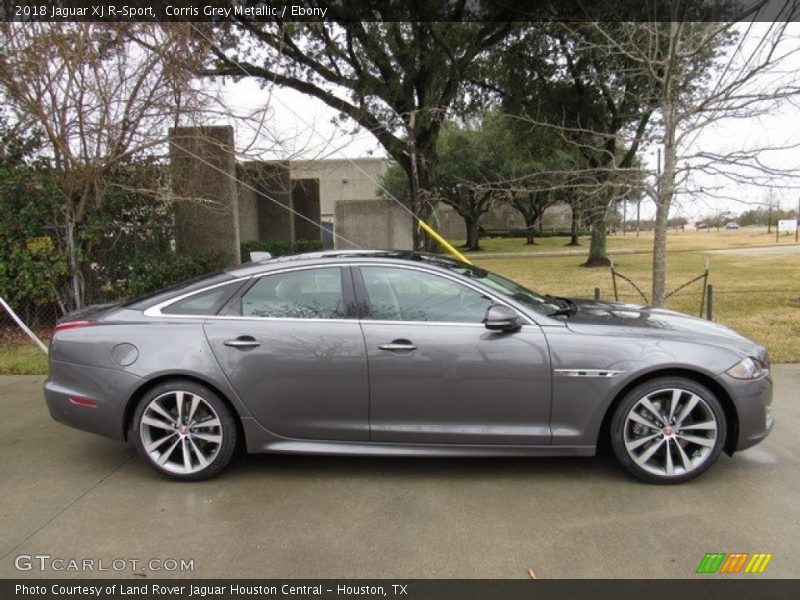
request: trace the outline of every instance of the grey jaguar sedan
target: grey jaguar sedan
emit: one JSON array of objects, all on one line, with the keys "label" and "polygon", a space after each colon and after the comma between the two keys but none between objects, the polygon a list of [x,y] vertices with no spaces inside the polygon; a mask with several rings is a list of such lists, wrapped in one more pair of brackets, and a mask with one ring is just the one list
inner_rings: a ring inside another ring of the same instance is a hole
[{"label": "grey jaguar sedan", "polygon": [[770,363],[765,349],[723,326],[670,311],[619,303],[566,299],[539,294],[483,269],[437,255],[394,251],[320,252],[241,265],[125,304],[92,308],[71,315],[56,327],[50,350],[50,373],[43,390],[53,418],[80,429],[121,440],[132,439],[144,459],[158,472],[180,481],[206,479],[225,467],[238,447],[251,452],[455,456],[592,456],[601,442],[608,441],[621,465],[635,476],[653,483],[680,483],[707,471],[723,450],[731,455],[761,441],[772,428]]}]

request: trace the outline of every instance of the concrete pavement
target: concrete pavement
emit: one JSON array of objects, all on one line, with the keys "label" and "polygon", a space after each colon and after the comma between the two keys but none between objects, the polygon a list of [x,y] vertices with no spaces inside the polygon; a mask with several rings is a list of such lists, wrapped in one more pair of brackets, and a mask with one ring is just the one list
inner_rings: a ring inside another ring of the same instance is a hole
[{"label": "concrete pavement", "polygon": [[150,471],[129,446],[66,428],[51,420],[41,399],[41,377],[0,376],[0,436],[2,499],[0,510],[0,577],[131,576],[131,567],[115,572],[18,571],[13,564],[19,555],[49,555],[53,558],[103,560],[107,568],[113,560],[193,559],[194,572],[148,572],[149,577],[269,577],[504,578],[527,577],[531,568],[538,578],[692,577],[705,552],[767,552],[775,554],[763,577],[800,577],[800,443],[799,364],[774,367],[776,381],[775,430],[763,444],[730,458],[724,455],[708,473],[687,485],[665,487],[642,484],[625,474],[611,458],[551,459],[421,459],[285,456],[246,456],[212,481],[193,484],[172,483]]},{"label": "concrete pavement", "polygon": [[[800,245],[792,243],[784,243],[779,245],[733,248],[710,250],[680,250],[675,252],[692,252],[710,254],[755,256],[796,254],[800,253]],[[468,252],[464,255],[471,259],[491,259],[576,256],[588,256],[588,248],[574,250],[558,250],[535,252]],[[652,249],[641,251],[629,249],[614,249],[608,251],[608,255],[613,256],[619,255],[652,254]]]},{"label": "concrete pavement", "polygon": [[786,243],[779,245],[762,247],[734,248],[705,251],[706,253],[724,255],[740,255],[751,256],[774,255],[800,254],[800,245],[792,243]]}]

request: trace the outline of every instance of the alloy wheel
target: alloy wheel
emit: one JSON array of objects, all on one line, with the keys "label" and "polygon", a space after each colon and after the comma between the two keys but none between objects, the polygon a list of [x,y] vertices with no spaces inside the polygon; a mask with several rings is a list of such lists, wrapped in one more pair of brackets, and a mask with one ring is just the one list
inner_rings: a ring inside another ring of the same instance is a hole
[{"label": "alloy wheel", "polygon": [[205,470],[219,454],[223,441],[223,429],[219,414],[208,400],[195,393],[183,390],[164,392],[148,402],[139,421],[139,431],[142,448],[153,462],[164,470],[177,475],[190,475]]},{"label": "alloy wheel", "polygon": [[716,415],[707,401],[695,392],[680,388],[667,388],[650,392],[635,402],[625,417],[623,432],[624,447],[631,460],[642,469],[656,476],[669,478],[686,476],[701,468],[712,455],[719,436],[719,426]]}]

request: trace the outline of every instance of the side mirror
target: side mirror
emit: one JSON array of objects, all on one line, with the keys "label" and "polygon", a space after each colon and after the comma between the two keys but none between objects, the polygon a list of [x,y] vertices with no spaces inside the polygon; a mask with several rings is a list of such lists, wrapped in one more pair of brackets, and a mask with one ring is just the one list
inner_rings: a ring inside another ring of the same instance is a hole
[{"label": "side mirror", "polygon": [[518,313],[512,309],[504,305],[494,304],[489,307],[486,312],[486,316],[484,320],[485,326],[488,330],[506,332],[515,331],[521,328],[521,324],[519,318]]}]

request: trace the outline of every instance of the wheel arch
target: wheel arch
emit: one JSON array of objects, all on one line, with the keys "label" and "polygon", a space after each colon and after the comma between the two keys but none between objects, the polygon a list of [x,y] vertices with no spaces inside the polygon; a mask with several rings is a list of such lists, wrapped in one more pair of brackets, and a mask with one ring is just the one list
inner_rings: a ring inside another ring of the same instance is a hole
[{"label": "wheel arch", "polygon": [[208,388],[218,396],[230,411],[236,424],[240,447],[246,447],[246,441],[240,413],[224,392],[217,386],[207,380],[197,376],[183,373],[164,373],[144,382],[130,395],[125,408],[123,420],[123,437],[128,442],[132,424],[133,416],[138,405],[145,394],[154,387],[171,380],[191,382]]},{"label": "wheel arch", "polygon": [[606,410],[601,426],[598,433],[597,444],[610,445],[610,437],[611,421],[618,405],[627,394],[634,388],[653,379],[670,376],[687,378],[708,388],[717,398],[722,406],[726,421],[726,437],[723,449],[729,456],[733,455],[737,444],[739,429],[738,414],[734,402],[725,388],[712,377],[707,374],[687,368],[668,368],[645,373],[627,383],[616,395]]}]

